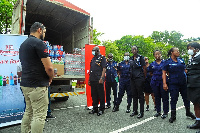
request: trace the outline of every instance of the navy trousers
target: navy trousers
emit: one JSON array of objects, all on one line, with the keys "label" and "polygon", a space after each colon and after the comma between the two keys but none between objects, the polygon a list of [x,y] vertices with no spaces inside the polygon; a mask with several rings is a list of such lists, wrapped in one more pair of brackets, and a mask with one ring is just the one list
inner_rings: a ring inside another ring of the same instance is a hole
[{"label": "navy trousers", "polygon": [[155,98],[156,108],[157,112],[161,112],[161,100],[162,98],[163,105],[163,109],[164,113],[168,113],[169,111],[169,91],[165,91],[163,88],[163,82],[161,81],[153,81],[156,83],[151,84],[151,88],[152,87]]},{"label": "navy trousers", "polygon": [[185,108],[186,107],[190,107],[190,102],[191,101],[187,100],[187,85],[185,84],[182,85],[178,84],[169,84],[169,90],[171,98],[170,105],[171,103],[171,110],[176,110],[176,106],[178,99],[179,95],[179,91],[181,95],[184,103]]},{"label": "navy trousers", "polygon": [[51,102],[50,91],[50,87],[48,87],[48,94],[49,102],[48,107],[47,116],[50,116],[51,114],[51,108],[50,110]]},{"label": "navy trousers", "polygon": [[114,98],[114,104],[116,104],[117,98],[117,82],[106,82],[106,102],[109,107],[111,103],[110,104],[111,98],[111,89],[112,87]]},{"label": "navy trousers", "polygon": [[119,82],[119,88],[118,97],[116,103],[116,105],[120,105],[120,104],[122,101],[122,99],[124,95],[124,94],[126,90],[127,96],[127,100],[128,106],[131,106],[132,98],[132,94],[130,84],[130,80],[124,79],[121,78]]}]

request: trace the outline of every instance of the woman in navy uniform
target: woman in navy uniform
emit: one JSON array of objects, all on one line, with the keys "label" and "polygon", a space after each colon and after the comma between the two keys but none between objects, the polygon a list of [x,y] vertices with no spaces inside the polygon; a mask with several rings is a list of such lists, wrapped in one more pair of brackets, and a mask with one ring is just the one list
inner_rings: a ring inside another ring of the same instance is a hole
[{"label": "woman in navy uniform", "polygon": [[118,63],[113,60],[113,54],[111,53],[108,54],[108,59],[107,59],[108,61],[106,65],[106,100],[107,104],[106,109],[110,108],[111,107],[110,104],[111,106],[110,100],[111,102],[111,89],[112,87],[114,98],[114,104],[116,103],[117,97],[117,81],[116,81],[118,76],[117,73],[117,69]]},{"label": "woman in navy uniform", "polygon": [[[130,64],[131,82],[131,89],[133,96],[133,113],[129,116],[132,117],[138,114],[138,118],[142,118],[144,115],[144,85],[146,74],[146,65],[144,59],[144,57],[138,54],[138,48],[135,46],[133,46],[132,49],[133,56],[131,57]],[[139,99],[140,107],[140,113],[139,115],[138,112],[138,101]]]},{"label": "woman in navy uniform", "polygon": [[127,105],[128,103],[126,113],[130,113],[130,108],[132,100],[132,94],[130,86],[130,64],[129,60],[130,56],[129,52],[126,52],[124,55],[124,62],[123,60],[120,64],[119,62],[118,68],[119,80],[119,88],[118,97],[115,105],[112,111],[114,112],[119,111],[119,106],[121,102],[125,92],[126,90],[127,96]]},{"label": "woman in navy uniform", "polygon": [[194,105],[194,109],[196,117],[196,122],[188,127],[188,128],[193,129],[200,129],[200,44],[196,42],[188,44],[188,54],[192,56],[191,61],[188,65],[187,68],[187,90],[188,98]]},{"label": "woman in navy uniform", "polygon": [[151,94],[154,104],[154,108],[156,111],[155,106],[155,100],[153,91],[151,86],[150,85],[152,75],[151,75],[149,67],[150,67],[149,61],[148,57],[144,57],[144,58],[146,65],[147,69],[147,73],[145,81],[145,85],[144,89],[145,95],[145,99],[147,107],[146,106],[146,111],[149,111],[149,95]]},{"label": "woman in navy uniform", "polygon": [[[170,94],[171,98],[170,105],[171,103],[171,117],[169,120],[170,123],[173,123],[176,119],[176,106],[178,99],[179,93],[180,91],[186,110],[186,116],[190,117],[193,119],[195,119],[196,118],[192,112],[190,112],[190,101],[187,100],[187,93],[186,74],[186,67],[184,61],[180,58],[178,58],[180,54],[178,48],[177,48],[174,47],[169,50],[168,55],[170,55],[170,58],[165,61],[162,69],[163,76],[162,74],[163,82],[163,89],[167,91],[169,89]],[[169,75],[169,81],[167,86],[166,80],[167,75],[166,77],[167,72]]]},{"label": "woman in navy uniform", "polygon": [[[92,53],[94,56],[91,61],[90,64],[90,73],[88,83],[91,87],[91,94],[93,102],[92,104],[93,106],[93,110],[88,114],[92,114],[97,113],[98,116],[102,115],[104,113],[105,105],[104,85],[104,79],[106,68],[106,60],[105,56],[104,56],[100,54],[100,50],[98,46],[97,46],[93,48]],[[98,105],[100,99],[100,107],[98,112]]]},{"label": "woman in navy uniform", "polygon": [[161,100],[162,98],[163,106],[163,110],[164,112],[161,118],[165,119],[167,117],[169,110],[169,94],[167,89],[166,92],[163,88],[162,73],[162,67],[164,63],[164,60],[161,59],[161,52],[159,50],[155,50],[153,54],[155,58],[155,61],[151,63],[149,67],[150,71],[152,74],[151,82],[151,86],[153,90],[155,98],[156,105],[156,109],[157,113],[153,116],[156,117],[157,117],[161,115]]}]

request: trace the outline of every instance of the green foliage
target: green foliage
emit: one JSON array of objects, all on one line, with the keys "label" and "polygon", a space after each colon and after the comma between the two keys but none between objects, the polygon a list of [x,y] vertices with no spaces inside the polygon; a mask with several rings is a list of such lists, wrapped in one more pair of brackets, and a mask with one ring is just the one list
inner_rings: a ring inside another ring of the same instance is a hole
[{"label": "green foliage", "polygon": [[126,35],[128,36],[123,36],[120,40],[116,40],[115,42],[119,49],[119,53],[122,55],[124,55],[125,52],[129,52],[131,57],[132,56],[133,56],[132,52],[131,51],[132,46],[134,46],[134,45],[138,47],[138,53],[149,58],[151,62],[152,61],[154,60],[153,53],[155,46],[154,42],[153,42],[154,40],[149,37],[145,38],[142,36],[138,36]]},{"label": "green foliage", "polygon": [[[171,31],[170,33],[167,31],[162,32],[156,31],[155,31],[151,34],[150,38],[151,36],[152,40],[153,38],[155,43],[160,42],[164,43],[165,44],[167,45],[164,45],[168,47],[169,45],[169,49],[168,50],[172,47],[170,46],[179,48],[180,53],[180,57],[184,58],[186,61],[188,57],[186,56],[185,56],[187,52],[187,43],[186,43],[187,41],[181,39],[183,36],[184,35],[180,33],[175,31]],[[166,47],[164,47],[162,48],[167,50]],[[164,52],[163,55],[165,54]],[[165,51],[164,49],[163,51]]]},{"label": "green foliage", "polygon": [[[181,39],[183,36],[181,33],[174,31],[171,32],[165,31],[164,32],[154,31],[150,36],[145,38],[145,37],[140,35],[136,36],[128,35],[124,36],[119,40],[111,41],[109,40],[102,43],[106,48],[106,57],[109,53],[113,53],[115,62],[116,61],[119,62],[123,60],[124,54],[125,52],[129,52],[131,57],[133,55],[131,51],[131,47],[135,45],[136,46],[138,47],[138,53],[145,57],[148,57],[150,63],[154,61],[155,59],[153,53],[156,50],[160,50],[162,53],[162,58],[165,59],[169,58],[167,55],[169,50],[173,47],[175,47],[179,48],[180,52],[180,56],[187,62],[188,58],[186,45],[187,45],[186,41]],[[102,35],[102,33],[96,31],[96,29],[95,28],[93,32],[94,34],[94,38],[96,38],[95,44],[101,44],[101,42],[102,41],[98,40],[98,37]]]},{"label": "green foliage", "polygon": [[96,29],[93,29],[93,44],[100,45],[101,43],[101,41],[97,38],[103,35],[104,33],[99,32],[98,33]]},{"label": "green foliage", "polygon": [[114,55],[113,59],[118,62],[122,60],[123,59],[123,55],[120,53],[118,52],[120,51],[118,47],[117,48],[116,43],[109,40],[108,41],[104,41],[103,44],[106,48],[106,57],[108,57],[108,54],[111,53]]},{"label": "green foliage", "polygon": [[7,29],[11,27],[12,21],[12,15],[14,3],[18,0],[0,0],[0,33],[3,33],[3,31],[7,31]]}]

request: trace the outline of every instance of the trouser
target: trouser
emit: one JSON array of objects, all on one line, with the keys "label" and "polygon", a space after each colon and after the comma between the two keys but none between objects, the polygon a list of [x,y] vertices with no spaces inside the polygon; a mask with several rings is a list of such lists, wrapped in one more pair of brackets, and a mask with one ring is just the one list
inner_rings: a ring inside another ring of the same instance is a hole
[{"label": "trouser", "polygon": [[105,99],[104,88],[104,84],[101,84],[97,81],[92,81],[90,82],[91,88],[91,93],[93,102],[92,104],[93,106],[93,110],[97,110],[98,108],[98,104],[100,99],[100,110],[104,110],[105,108]]},{"label": "trouser", "polygon": [[137,111],[138,109],[138,100],[139,98],[140,107],[140,111],[141,113],[144,112],[144,79],[142,78],[137,78],[135,79],[131,79],[131,89],[133,96],[133,111]]},{"label": "trouser", "polygon": [[182,85],[178,84],[169,84],[169,90],[171,98],[170,105],[171,103],[171,110],[176,110],[176,106],[178,99],[179,95],[179,91],[181,95],[184,103],[185,108],[186,107],[190,107],[190,102],[191,101],[187,100],[187,85],[185,84]]},{"label": "trouser", "polygon": [[48,87],[48,97],[49,101],[47,113],[47,116],[50,116],[51,114],[51,107],[50,109],[51,105],[51,101],[50,92],[50,87]]},{"label": "trouser", "polygon": [[44,126],[47,113],[48,103],[48,88],[46,87],[25,87],[21,86],[21,88],[23,92],[24,98],[25,96],[26,106],[25,113],[24,113],[21,125],[21,133],[27,133],[31,131],[31,133],[42,133],[43,131]]},{"label": "trouser", "polygon": [[111,103],[110,104],[111,98],[110,94],[111,96],[111,89],[112,87],[114,98],[114,105],[116,103],[117,97],[117,82],[106,82],[106,102],[109,107]]},{"label": "trouser", "polygon": [[121,78],[119,82],[119,88],[118,97],[116,103],[116,105],[120,105],[120,104],[122,101],[122,99],[124,95],[124,94],[126,90],[127,96],[127,100],[128,106],[131,106],[132,98],[132,94],[130,84],[130,80],[124,79]]},{"label": "trouser", "polygon": [[152,87],[155,99],[156,107],[157,112],[161,112],[161,97],[162,99],[163,105],[163,109],[164,113],[168,113],[169,111],[169,93],[168,89],[166,92],[163,88],[163,84],[162,81],[159,81],[154,84],[151,84],[151,88]]}]

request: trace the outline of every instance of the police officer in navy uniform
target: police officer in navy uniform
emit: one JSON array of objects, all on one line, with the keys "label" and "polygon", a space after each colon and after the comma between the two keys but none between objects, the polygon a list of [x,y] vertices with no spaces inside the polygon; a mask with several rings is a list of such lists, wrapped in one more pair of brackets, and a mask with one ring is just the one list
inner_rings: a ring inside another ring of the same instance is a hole
[{"label": "police officer in navy uniform", "polygon": [[132,100],[132,94],[130,86],[130,64],[129,60],[130,56],[129,52],[126,52],[124,55],[124,62],[123,60],[120,64],[119,62],[118,68],[119,80],[119,89],[117,101],[112,111],[114,112],[119,111],[119,106],[121,102],[125,92],[126,90],[127,96],[127,105],[128,103],[126,113],[130,113],[130,108]]},{"label": "police officer in navy uniform", "polygon": [[107,104],[106,109],[107,109],[111,107],[111,102],[110,104],[111,98],[111,89],[112,87],[114,98],[114,104],[116,103],[117,97],[117,77],[118,77],[117,73],[117,69],[118,63],[113,60],[113,55],[114,54],[110,53],[109,52],[106,67],[106,100]]},{"label": "police officer in navy uniform", "polygon": [[[157,50],[155,50],[153,54],[155,58],[155,61],[150,64],[149,69],[152,74],[151,82],[151,86],[153,90],[155,98],[156,106],[157,113],[153,116],[156,117],[160,116],[163,120],[164,119],[168,116],[169,108],[169,93],[167,89],[166,92],[163,88],[162,73],[162,67],[164,63],[164,60],[161,59],[161,51]],[[161,115],[161,100],[162,98],[163,105],[163,109],[164,113]]]},{"label": "police officer in navy uniform", "polygon": [[[194,43],[189,43],[187,47],[188,49],[188,53],[191,57],[191,59],[188,65],[187,66],[187,89],[188,99],[193,103],[194,107],[195,115],[196,115],[196,119],[195,123],[187,127],[191,129],[200,129],[200,81],[199,83],[200,75],[200,44],[196,42],[192,42]],[[199,133],[200,133],[200,131],[198,132]]]},{"label": "police officer in navy uniform", "polygon": [[[105,56],[104,56],[100,54],[100,50],[98,46],[95,46],[92,51],[92,53],[94,56],[91,61],[90,64],[90,74],[88,84],[89,85],[91,86],[91,94],[93,102],[93,110],[88,114],[92,114],[97,113],[98,116],[102,115],[104,113],[105,105],[104,85],[104,79],[106,68],[106,60]],[[100,99],[100,107],[98,112],[98,105]]]},{"label": "police officer in navy uniform", "polygon": [[[142,118],[144,115],[144,85],[146,74],[146,66],[145,62],[144,57],[138,54],[138,48],[135,46],[133,46],[132,49],[133,56],[131,57],[130,64],[131,82],[131,88],[133,96],[133,113],[129,116],[133,117],[134,115],[138,115],[137,118]],[[140,108],[140,114],[138,114],[138,100],[139,98]]]},{"label": "police officer in navy uniform", "polygon": [[[178,48],[176,48],[174,47],[169,50],[168,55],[170,55],[170,58],[165,61],[163,67],[162,66],[163,84],[163,89],[167,91],[169,89],[170,94],[171,98],[170,105],[171,103],[171,116],[169,120],[170,123],[173,123],[176,119],[176,106],[178,99],[179,95],[179,91],[181,95],[186,109],[186,116],[190,117],[193,119],[195,119],[196,118],[192,112],[190,112],[190,102],[191,101],[187,100],[187,93],[186,74],[186,67],[184,61],[180,58],[179,57],[180,53]],[[167,75],[166,77],[167,72],[169,75],[169,81],[167,86],[166,80]]]}]

